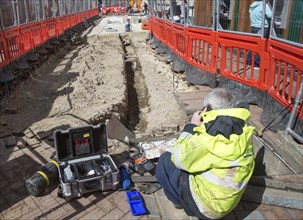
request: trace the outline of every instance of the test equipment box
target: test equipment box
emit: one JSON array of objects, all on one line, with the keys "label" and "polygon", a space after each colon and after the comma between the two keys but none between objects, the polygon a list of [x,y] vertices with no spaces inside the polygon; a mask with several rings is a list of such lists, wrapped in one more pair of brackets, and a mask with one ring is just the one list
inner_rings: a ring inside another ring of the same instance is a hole
[{"label": "test equipment box", "polygon": [[73,198],[80,197],[84,194],[98,190],[103,191],[110,190],[114,190],[118,187],[120,180],[119,171],[111,157],[108,154],[108,148],[106,128],[106,124],[101,124],[94,126],[88,126],[75,128],[71,128],[67,130],[56,130],[54,133],[54,137],[57,159],[59,166],[59,178],[60,182],[58,195],[64,197],[67,201]]}]

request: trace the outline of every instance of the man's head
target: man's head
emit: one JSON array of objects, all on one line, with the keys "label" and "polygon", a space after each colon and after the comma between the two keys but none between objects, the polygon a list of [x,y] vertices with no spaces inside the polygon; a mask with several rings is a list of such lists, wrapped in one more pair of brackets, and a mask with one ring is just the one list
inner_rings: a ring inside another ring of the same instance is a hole
[{"label": "man's head", "polygon": [[211,108],[215,110],[219,109],[223,109],[232,108],[234,103],[234,99],[232,95],[229,92],[222,88],[217,88],[213,90],[204,98],[204,106],[210,105]]}]

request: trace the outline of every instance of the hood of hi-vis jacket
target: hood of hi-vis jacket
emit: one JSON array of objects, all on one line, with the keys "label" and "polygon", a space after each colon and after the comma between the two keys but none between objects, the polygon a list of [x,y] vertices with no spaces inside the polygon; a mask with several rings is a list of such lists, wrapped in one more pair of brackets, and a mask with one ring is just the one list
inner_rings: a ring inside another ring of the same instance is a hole
[{"label": "hood of hi-vis jacket", "polygon": [[[239,159],[246,155],[248,156],[254,154],[251,151],[252,147],[251,142],[251,138],[254,128],[254,127],[245,125],[246,120],[250,117],[250,113],[247,109],[241,108],[231,108],[233,109],[214,110],[203,113],[202,117],[204,124],[193,129],[194,133],[189,135],[184,134],[180,136],[176,144],[172,153],[172,159],[177,167],[190,173],[201,172],[214,168],[222,169],[224,167],[226,168],[231,166],[231,162]],[[243,126],[242,128],[239,124]]]},{"label": "hood of hi-vis jacket", "polygon": [[245,122],[250,118],[250,113],[248,110],[241,108],[233,108],[235,109],[214,110],[206,112],[202,115],[203,121],[205,126],[202,126],[194,128],[194,131],[200,134],[205,136],[205,142],[207,139],[211,142],[205,145],[209,152],[216,156],[225,160],[234,160],[244,153],[248,144],[243,143],[248,140],[238,137],[243,133],[243,129],[245,125]]}]

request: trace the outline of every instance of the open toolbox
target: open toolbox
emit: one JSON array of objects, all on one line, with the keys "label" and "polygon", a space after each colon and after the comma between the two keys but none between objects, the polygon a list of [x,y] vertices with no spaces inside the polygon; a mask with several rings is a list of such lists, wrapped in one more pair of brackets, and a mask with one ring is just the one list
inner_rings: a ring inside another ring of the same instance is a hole
[{"label": "open toolbox", "polygon": [[60,182],[59,189],[59,195],[64,197],[67,200],[77,197],[81,197],[83,194],[98,190],[103,191],[110,190],[114,190],[118,187],[120,179],[119,172],[113,160],[108,154],[108,150],[106,128],[106,124],[100,124],[95,126],[88,126],[75,128],[71,128],[67,130],[57,130],[54,132],[54,136],[57,159],[59,164],[59,178]]}]

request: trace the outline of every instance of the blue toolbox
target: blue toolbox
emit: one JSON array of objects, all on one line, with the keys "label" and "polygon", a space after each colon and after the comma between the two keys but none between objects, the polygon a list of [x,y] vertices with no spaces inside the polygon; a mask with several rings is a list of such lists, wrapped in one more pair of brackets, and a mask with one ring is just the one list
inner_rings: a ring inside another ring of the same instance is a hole
[{"label": "blue toolbox", "polygon": [[73,198],[80,197],[84,194],[87,193],[99,190],[99,191],[114,190],[119,186],[120,176],[119,171],[111,157],[108,154],[108,149],[106,127],[105,123],[94,126],[88,126],[75,128],[71,128],[67,130],[57,130],[54,132],[54,136],[57,159],[59,166],[59,178],[60,182],[58,195],[64,197],[67,201]]}]

